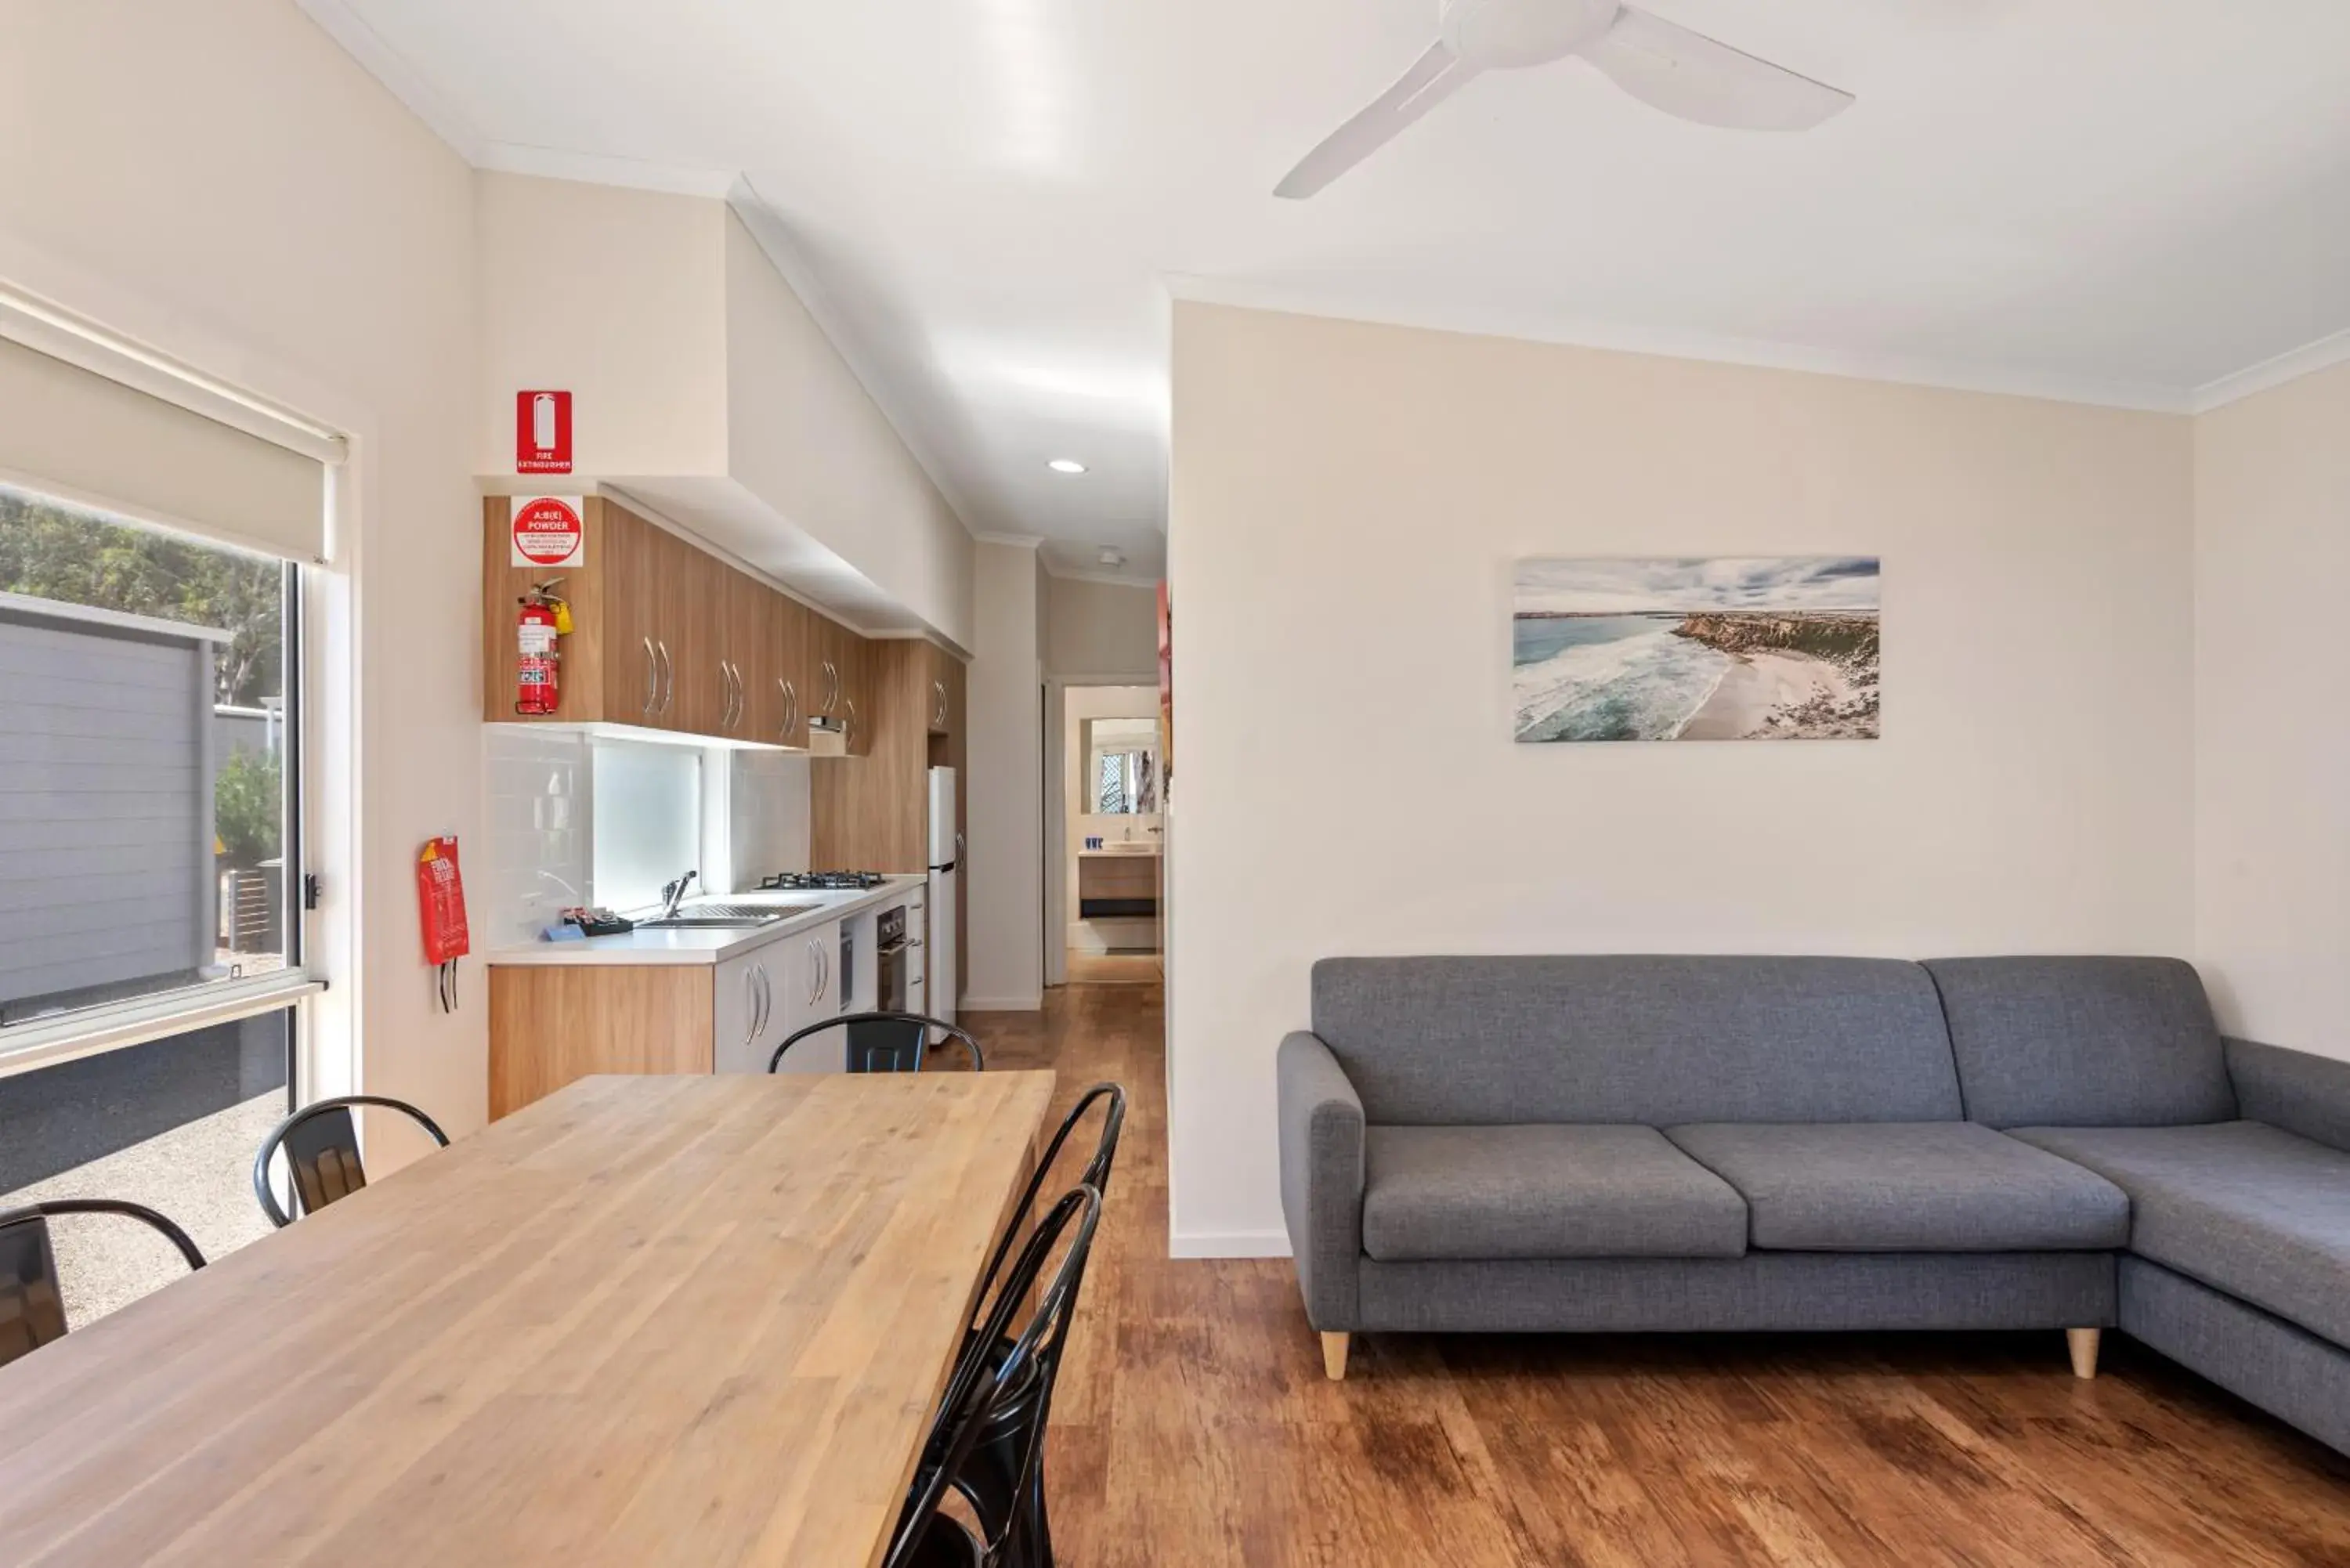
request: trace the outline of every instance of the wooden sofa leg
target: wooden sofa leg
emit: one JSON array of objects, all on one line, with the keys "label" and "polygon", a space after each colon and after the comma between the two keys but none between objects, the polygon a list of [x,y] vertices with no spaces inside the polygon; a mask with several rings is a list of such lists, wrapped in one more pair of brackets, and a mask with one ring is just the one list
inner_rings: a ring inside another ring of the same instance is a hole
[{"label": "wooden sofa leg", "polygon": [[2076,1377],[2085,1380],[2095,1378],[2102,1330],[2095,1328],[2070,1328],[2065,1331],[2072,1368]]},{"label": "wooden sofa leg", "polygon": [[1344,1332],[1325,1332],[1319,1334],[1326,1376],[1333,1381],[1343,1380],[1346,1375],[1350,1341],[1350,1334]]}]

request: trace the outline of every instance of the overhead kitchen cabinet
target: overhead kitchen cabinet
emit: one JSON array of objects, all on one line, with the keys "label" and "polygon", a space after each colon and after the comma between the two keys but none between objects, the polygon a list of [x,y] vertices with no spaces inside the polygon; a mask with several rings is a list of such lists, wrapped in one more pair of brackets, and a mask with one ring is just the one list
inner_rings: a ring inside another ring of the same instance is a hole
[{"label": "overhead kitchen cabinet", "polygon": [[[492,721],[547,723],[609,722],[674,731],[689,728],[693,675],[705,657],[694,607],[701,551],[605,497],[589,496],[581,510],[585,536],[581,563],[558,574],[509,564],[512,497],[492,495],[484,504],[484,716]],[[570,607],[572,630],[561,639],[557,704],[551,715],[516,714],[517,614],[521,599],[544,582]]]}]

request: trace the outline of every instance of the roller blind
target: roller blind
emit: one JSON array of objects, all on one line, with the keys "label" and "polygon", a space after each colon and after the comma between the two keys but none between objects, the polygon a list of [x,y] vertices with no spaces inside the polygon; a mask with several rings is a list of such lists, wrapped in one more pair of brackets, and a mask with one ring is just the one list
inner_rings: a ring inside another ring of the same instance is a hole
[{"label": "roller blind", "polygon": [[219,543],[313,565],[327,559],[326,474],[318,458],[253,434],[6,337],[0,337],[0,471],[16,483],[184,530]]}]

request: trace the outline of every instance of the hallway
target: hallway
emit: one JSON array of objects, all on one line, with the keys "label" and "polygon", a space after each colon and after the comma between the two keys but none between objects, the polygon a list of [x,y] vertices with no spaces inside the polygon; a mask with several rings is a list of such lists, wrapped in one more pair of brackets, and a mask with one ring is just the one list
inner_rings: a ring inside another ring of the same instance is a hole
[{"label": "hallway", "polygon": [[1048,1066],[1060,1073],[1055,1119],[1087,1084],[1114,1077],[1130,1102],[1106,1217],[1057,1399],[1049,1471],[1056,1557],[1067,1568],[1256,1568],[1361,1563],[1493,1568],[1524,1565],[1929,1564],[2338,1564],[2350,1561],[2350,1463],[2168,1362],[2109,1335],[2106,1375],[2082,1384],[2047,1335],[1358,1336],[1348,1382],[1327,1383],[1286,1260],[1180,1262],[1168,1259],[1165,1073],[1159,986],[1075,985],[1048,992],[1042,1012],[969,1015],[993,1068]]}]

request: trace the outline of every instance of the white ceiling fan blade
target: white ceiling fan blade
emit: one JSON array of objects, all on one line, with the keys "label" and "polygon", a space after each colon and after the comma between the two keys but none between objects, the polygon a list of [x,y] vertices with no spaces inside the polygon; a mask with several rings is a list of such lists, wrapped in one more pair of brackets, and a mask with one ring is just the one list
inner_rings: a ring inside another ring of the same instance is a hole
[{"label": "white ceiling fan blade", "polygon": [[1829,119],[1854,101],[1854,96],[1627,5],[1608,30],[1581,52],[1627,93],[1656,109],[1689,120],[1731,129],[1791,131],[1807,130]]},{"label": "white ceiling fan blade", "polygon": [[1440,40],[1432,46],[1394,86],[1309,152],[1275,189],[1275,196],[1301,200],[1313,195],[1368,156],[1478,74]]}]

